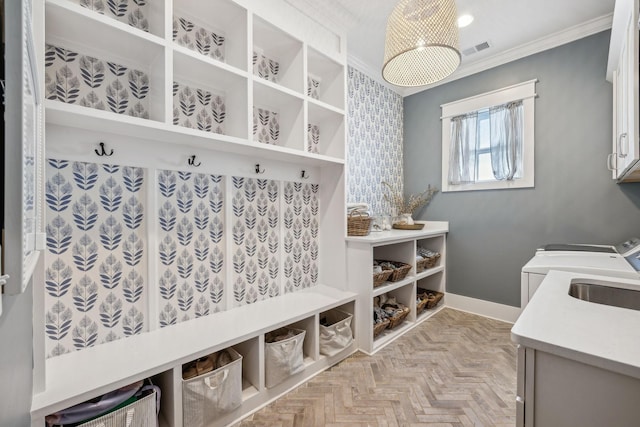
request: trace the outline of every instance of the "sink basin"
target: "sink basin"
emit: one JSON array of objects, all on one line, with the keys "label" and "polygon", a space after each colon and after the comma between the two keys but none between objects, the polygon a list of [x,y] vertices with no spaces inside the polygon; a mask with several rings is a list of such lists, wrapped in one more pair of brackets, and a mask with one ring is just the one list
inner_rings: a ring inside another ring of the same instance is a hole
[{"label": "sink basin", "polygon": [[635,290],[615,287],[598,284],[577,282],[571,284],[569,290],[569,295],[573,297],[584,301],[601,304],[636,310],[640,310],[640,290]]}]

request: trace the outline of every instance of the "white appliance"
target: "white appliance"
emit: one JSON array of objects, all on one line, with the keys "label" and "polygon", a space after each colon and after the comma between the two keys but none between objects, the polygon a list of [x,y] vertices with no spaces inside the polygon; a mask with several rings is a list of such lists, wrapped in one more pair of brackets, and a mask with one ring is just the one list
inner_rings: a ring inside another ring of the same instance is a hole
[{"label": "white appliance", "polygon": [[636,279],[640,278],[640,238],[631,238],[615,246],[599,245],[555,244],[545,246],[537,250],[533,258],[523,266],[521,274],[521,308],[525,307],[546,275],[551,270],[556,270],[608,276],[612,277]]}]

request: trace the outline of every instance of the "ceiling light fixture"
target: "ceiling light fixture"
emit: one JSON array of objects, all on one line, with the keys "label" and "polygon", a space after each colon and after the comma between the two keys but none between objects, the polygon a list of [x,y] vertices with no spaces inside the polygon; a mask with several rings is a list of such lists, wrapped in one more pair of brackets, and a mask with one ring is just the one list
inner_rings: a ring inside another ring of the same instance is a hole
[{"label": "ceiling light fixture", "polygon": [[465,14],[460,16],[457,21],[458,27],[461,28],[467,27],[469,25],[473,22],[474,18],[473,16],[469,14]]},{"label": "ceiling light fixture", "polygon": [[458,28],[456,24],[457,14],[455,0],[400,0],[393,10],[388,19],[386,33],[384,63],[382,71],[383,78],[388,82],[395,85],[409,87],[428,85],[443,79],[449,75],[459,66],[461,59],[458,42]]}]

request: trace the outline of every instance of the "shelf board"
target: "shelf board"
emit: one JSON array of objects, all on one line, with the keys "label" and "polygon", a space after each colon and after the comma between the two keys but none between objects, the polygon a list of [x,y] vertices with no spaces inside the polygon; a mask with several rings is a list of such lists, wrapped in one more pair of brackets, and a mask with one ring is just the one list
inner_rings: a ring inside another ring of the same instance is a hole
[{"label": "shelf board", "polygon": [[441,272],[444,271],[444,266],[437,266],[425,270],[421,272],[416,274],[415,279],[416,281],[433,275]]},{"label": "shelf board", "polygon": [[[344,110],[335,106],[317,99],[309,97],[306,98],[309,104],[309,109],[315,111],[319,117],[323,117],[326,115],[331,115],[331,114],[344,116],[345,112]],[[327,109],[329,111],[323,111]]]},{"label": "shelf board", "polygon": [[[46,364],[46,390],[33,396],[31,412],[34,419],[39,418],[134,382],[168,370],[199,357],[242,342],[264,333],[296,322],[318,313],[352,301],[358,296],[354,293],[340,290],[323,285],[318,286],[240,307],[137,335],[47,359]],[[70,371],[74,373],[73,381],[68,380]],[[305,363],[314,363],[311,359],[305,358]]]},{"label": "shelf board", "polygon": [[[224,75],[221,70],[228,73],[234,74],[238,77],[247,79],[249,74],[245,71],[221,61],[211,58],[173,42],[172,46],[174,53],[174,71],[178,76],[195,74],[199,76],[194,79],[201,82],[215,81],[217,86],[225,86],[229,84],[223,81],[219,83],[220,76]],[[193,73],[195,68],[198,73]],[[208,86],[212,86],[209,82]]]},{"label": "shelf board", "polygon": [[[85,47],[92,52],[81,51],[82,53],[95,54],[96,50],[107,54],[111,57],[123,58],[129,63],[137,63],[139,67],[153,62],[161,53],[166,44],[164,39],[83,7],[68,0],[46,0],[46,43],[67,42],[60,47],[69,48]],[[70,47],[67,43],[72,43]]]},{"label": "shelf board", "polygon": [[392,329],[388,329],[383,331],[374,339],[373,346],[373,350],[374,352],[378,350],[404,334],[408,330],[415,326],[415,322],[411,322],[410,320],[406,320],[398,326]]},{"label": "shelf board", "polygon": [[378,296],[384,293],[389,292],[402,287],[413,284],[416,280],[416,276],[410,275],[400,281],[396,282],[385,282],[385,284],[379,286],[373,289],[373,297]]},{"label": "shelf board", "polygon": [[269,99],[268,104],[273,107],[289,104],[292,100],[302,102],[303,98],[302,94],[279,84],[266,80],[254,75],[254,93],[260,102],[264,99]]},{"label": "shelf board", "polygon": [[182,127],[151,120],[142,119],[50,100],[45,100],[46,114],[46,123],[93,131],[97,133],[102,132],[130,137],[170,143],[181,146],[204,149],[214,149],[219,151],[268,159],[313,166],[324,166],[330,164],[344,165],[345,160],[327,156],[314,154],[281,146],[262,144],[235,137],[211,133]]},{"label": "shelf board", "polygon": [[437,313],[445,307],[445,305],[442,301],[434,308],[430,309],[426,309],[418,315],[416,321],[416,325],[426,320],[432,316]]},{"label": "shelf board", "polygon": [[259,394],[259,390],[245,379],[244,377],[242,380],[242,401],[244,402],[250,399]]}]

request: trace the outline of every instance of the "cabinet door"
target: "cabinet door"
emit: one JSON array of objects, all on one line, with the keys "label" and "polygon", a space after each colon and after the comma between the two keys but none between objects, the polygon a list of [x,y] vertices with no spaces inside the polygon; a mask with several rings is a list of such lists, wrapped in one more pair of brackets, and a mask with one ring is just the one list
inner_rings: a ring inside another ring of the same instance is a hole
[{"label": "cabinet door", "polygon": [[616,126],[618,131],[614,149],[616,156],[616,177],[620,179],[639,158],[638,130],[638,32],[637,28],[638,10],[638,0],[633,0],[634,4],[626,22],[624,43],[623,43],[617,75],[616,95],[618,115]]}]

